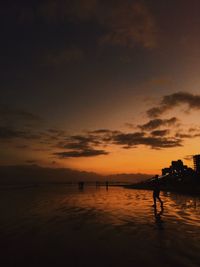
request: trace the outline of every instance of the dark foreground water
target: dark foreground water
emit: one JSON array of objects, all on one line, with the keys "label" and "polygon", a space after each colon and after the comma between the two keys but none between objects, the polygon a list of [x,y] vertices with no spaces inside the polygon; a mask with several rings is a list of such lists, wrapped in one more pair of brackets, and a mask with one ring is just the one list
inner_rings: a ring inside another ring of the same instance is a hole
[{"label": "dark foreground water", "polygon": [[2,267],[13,266],[22,267],[37,266],[65,266],[69,267],[84,266],[90,267],[101,266],[127,266],[182,267],[186,266],[195,267],[200,266],[200,198],[195,197],[183,196],[176,194],[161,194],[164,201],[164,210],[152,208],[152,192],[126,189],[114,187],[106,191],[106,188],[86,187],[83,191],[79,191],[77,187],[63,186],[41,186],[37,188],[17,189],[0,189],[0,262]]}]

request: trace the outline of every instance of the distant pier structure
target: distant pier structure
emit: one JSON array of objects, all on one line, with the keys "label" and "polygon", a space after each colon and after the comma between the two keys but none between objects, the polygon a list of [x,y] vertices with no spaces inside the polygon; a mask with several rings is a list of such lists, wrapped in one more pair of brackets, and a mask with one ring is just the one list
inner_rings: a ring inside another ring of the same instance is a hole
[{"label": "distant pier structure", "polygon": [[200,173],[200,154],[196,154],[198,155],[194,155],[193,158],[194,165],[194,169],[196,173]]}]

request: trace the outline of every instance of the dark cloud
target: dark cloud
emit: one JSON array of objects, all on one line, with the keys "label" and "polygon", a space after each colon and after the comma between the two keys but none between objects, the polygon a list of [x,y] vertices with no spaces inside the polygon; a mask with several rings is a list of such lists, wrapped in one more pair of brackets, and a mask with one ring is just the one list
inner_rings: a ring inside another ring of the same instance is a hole
[{"label": "dark cloud", "polygon": [[169,119],[155,119],[151,120],[145,124],[141,125],[138,125],[138,126],[140,129],[150,131],[158,128],[164,126],[171,126],[175,125],[178,121],[179,120],[175,117],[173,117]]},{"label": "dark cloud", "polygon": [[22,131],[7,127],[1,127],[0,125],[0,139],[9,140],[18,138],[25,139],[41,139],[41,135],[27,131]]},{"label": "dark cloud", "polygon": [[[183,131],[183,129],[181,133],[177,133],[173,136],[170,136],[170,129],[165,129],[157,130],[158,126],[169,125],[167,126],[173,125],[179,120],[174,117],[169,119],[163,120],[158,120],[159,123],[153,121],[143,127],[149,130],[146,132],[144,131],[127,133],[105,129],[101,129],[88,132],[94,135],[79,135],[68,137],[68,139],[58,145],[59,148],[81,152],[87,150],[96,149],[97,146],[102,147],[113,145],[120,145],[125,149],[129,149],[137,147],[141,145],[147,146],[156,149],[176,147],[182,146],[182,143],[185,138],[192,138],[199,137],[200,134],[197,132],[193,135]],[[150,130],[155,128],[156,130],[149,132]]]},{"label": "dark cloud", "polygon": [[146,48],[153,48],[156,44],[156,31],[157,31],[154,19],[147,6],[142,3],[138,1],[130,1],[132,2],[124,1],[112,1],[102,8],[102,13],[99,15],[98,20],[105,28],[106,33],[100,39],[101,43],[105,44],[118,45],[122,46],[131,47],[135,46],[135,44],[139,44]]},{"label": "dark cloud", "polygon": [[60,129],[50,128],[51,129],[47,129],[48,134],[52,135],[53,136],[60,137],[58,136],[62,137],[66,136],[66,132],[65,131]]},{"label": "dark cloud", "polygon": [[45,131],[46,130],[42,130],[42,127],[44,123],[44,121],[41,117],[30,112],[25,111],[21,109],[13,109],[6,107],[2,107],[1,105],[0,110],[0,139],[3,140],[21,139],[28,140],[39,140],[42,142],[52,142],[59,139],[59,138],[64,137],[65,133],[65,132],[61,130],[57,130],[53,131],[53,129]]},{"label": "dark cloud", "polygon": [[116,130],[103,129],[99,129],[99,130],[90,131],[89,134],[92,134],[93,142],[94,145],[96,141],[97,146],[98,145],[102,145],[101,144],[105,145],[107,144],[111,141],[112,141],[113,136],[114,136],[121,133],[120,131]]},{"label": "dark cloud", "polygon": [[70,1],[66,0],[61,2],[53,1],[47,1],[41,4],[38,9],[38,14],[48,22],[62,22],[67,19],[73,22],[77,21],[94,21],[102,27],[103,33],[99,40],[103,44],[107,44],[125,46],[133,46],[137,43],[147,48],[151,48],[155,46],[156,40],[156,31],[157,31],[154,18],[146,5],[140,1],[125,1],[117,0],[113,1],[87,0],[82,0]]},{"label": "dark cloud", "polygon": [[101,44],[117,45],[121,46],[132,47],[138,44],[146,48],[153,48],[156,44],[156,35],[157,29],[155,21],[153,16],[147,6],[142,2],[137,0],[133,1],[125,1],[117,0],[113,1],[87,0],[79,0],[70,5],[71,12],[71,16],[77,17],[80,20],[92,20],[99,24],[102,28],[102,36],[98,39]]},{"label": "dark cloud", "polygon": [[39,116],[27,111],[25,111],[21,109],[13,109],[6,107],[2,107],[1,105],[0,110],[0,124],[5,126],[14,127],[20,126],[21,127],[29,127],[41,124],[43,121],[43,119]]},{"label": "dark cloud", "polygon": [[86,149],[88,148],[88,144],[83,142],[76,142],[62,143],[61,141],[60,146],[61,148],[66,149],[75,149],[79,150]]},{"label": "dark cloud", "polygon": [[117,135],[113,137],[113,143],[118,145],[122,145],[126,147],[123,148],[129,148],[136,147],[139,145],[143,145],[151,147],[153,149],[170,148],[174,147],[178,147],[182,145],[182,140],[177,138],[171,138],[157,137],[147,136],[143,133],[129,133],[127,134],[123,134]]},{"label": "dark cloud", "polygon": [[[77,23],[85,23],[92,22],[101,29],[101,34],[99,37],[99,43],[103,44],[116,45],[128,47],[132,47],[138,44],[146,48],[150,48],[155,47],[157,40],[156,41],[157,29],[154,17],[150,10],[144,2],[139,0],[130,1],[114,0],[116,1],[94,0],[75,0],[77,1],[65,0],[60,1],[52,0],[47,0],[45,1],[39,1],[38,4],[26,3],[18,5],[15,3],[5,4],[1,13],[6,20],[10,19],[15,21],[19,24],[24,24],[37,22],[38,23],[57,24],[72,23],[77,25]],[[60,54],[58,57],[51,59],[57,62],[63,60]],[[67,52],[67,59],[71,57]]]},{"label": "dark cloud", "polygon": [[[87,134],[85,135],[76,135],[70,136],[64,140],[58,143],[57,145],[58,149],[59,147],[68,151],[55,153],[58,157],[63,158],[90,157],[101,155],[106,155],[109,153],[105,151],[94,148],[102,144],[101,136],[91,135],[92,134]],[[99,133],[103,132],[100,129]],[[95,132],[94,130],[93,133]]]},{"label": "dark cloud", "polygon": [[163,130],[156,130],[151,132],[151,135],[154,136],[161,136],[162,137],[168,135],[170,131],[167,129]]},{"label": "dark cloud", "polygon": [[97,130],[91,131],[88,133],[95,134],[112,134],[117,132],[119,131],[114,131],[107,129],[99,129]]},{"label": "dark cloud", "polygon": [[79,0],[75,1],[67,1],[67,8],[63,9],[68,13],[62,17],[66,16],[73,21],[76,19],[82,21],[93,21],[97,23],[102,29],[102,34],[99,38],[99,42],[102,44],[117,45],[121,46],[132,47],[138,44],[146,48],[151,48],[155,46],[156,42],[156,34],[157,30],[154,18],[150,11],[146,5],[140,1],[136,0],[131,2],[118,0],[113,1],[91,0]]},{"label": "dark cloud", "polygon": [[200,133],[196,133],[198,134],[194,134],[193,137],[200,137]]},{"label": "dark cloud", "polygon": [[0,126],[0,140],[10,140],[18,138],[22,139],[33,140],[33,139],[38,140],[42,138],[42,136],[40,134],[31,132],[32,131],[24,131],[16,129],[9,127]]},{"label": "dark cloud", "polygon": [[85,135],[74,135],[70,137],[70,141],[71,140],[78,142],[87,144],[90,143],[94,143],[96,142],[95,137],[96,136],[89,135],[83,136]]},{"label": "dark cloud", "polygon": [[[161,149],[181,146],[184,138],[195,137],[199,136],[198,131],[192,136],[185,132],[177,133],[174,137],[168,136],[170,132],[169,129],[158,129],[159,127],[168,126],[174,126],[179,120],[175,117],[168,119],[157,119],[151,120],[145,124],[137,126],[142,130],[129,133],[106,129],[98,129],[91,131],[86,131],[85,133],[78,135],[66,135],[66,132],[60,129],[52,128],[44,130],[40,130],[40,128],[31,128],[4,126],[0,126],[0,139],[3,140],[21,139],[21,141],[28,140],[35,141],[36,148],[32,148],[30,149],[38,152],[43,151],[51,151],[56,148],[60,150],[53,155],[59,158],[93,157],[101,155],[109,155],[108,151],[104,150],[105,146],[114,145],[120,146],[125,149],[131,149],[143,145],[155,149]],[[41,119],[31,113],[19,110],[15,116],[13,110],[4,110],[1,114],[1,118],[17,118],[23,121],[41,121]],[[21,146],[22,149],[27,147]]]},{"label": "dark cloud", "polygon": [[176,133],[176,137],[179,138],[185,139],[186,138],[190,138],[194,137],[194,135],[185,133]]},{"label": "dark cloud", "polygon": [[195,138],[200,137],[200,133],[190,134],[191,133],[186,133],[182,132],[184,133],[176,133],[176,137],[184,139],[187,138]]},{"label": "dark cloud", "polygon": [[85,149],[91,147],[89,146],[98,145],[100,144],[100,139],[97,137],[93,135],[73,135],[75,136],[70,136],[62,146],[62,148],[67,149]]},{"label": "dark cloud", "polygon": [[[43,131],[38,128],[32,129],[34,128],[14,127],[0,126],[0,138],[2,141],[16,139],[35,141],[36,148],[32,149],[32,150],[40,152],[41,151],[50,151],[54,148],[58,148],[59,152],[54,153],[54,156],[61,158],[65,158],[92,157],[102,155],[107,155],[110,153],[103,149],[110,145],[115,145],[120,146],[125,149],[131,149],[143,145],[155,149],[160,149],[178,147],[182,145],[182,141],[186,138],[190,138],[199,136],[199,132],[195,131],[193,135],[188,132],[177,133],[174,137],[169,136],[169,129],[159,129],[159,127],[168,126],[174,126],[179,120],[175,117],[168,119],[155,119],[151,120],[145,124],[137,126],[143,131],[138,131],[129,133],[106,129],[98,129],[91,131],[86,131],[85,133],[78,135],[66,135],[66,132],[60,129],[50,128]],[[40,121],[40,118],[28,112],[21,111],[16,114],[21,119],[33,121]],[[14,113],[9,110],[9,112],[4,112],[4,118],[7,116],[12,117]],[[41,143],[42,147],[39,147]]]},{"label": "dark cloud", "polygon": [[187,131],[191,132],[189,133],[199,131],[200,129],[194,128],[189,128],[189,130]]},{"label": "dark cloud", "polygon": [[[37,140],[41,139],[44,135],[44,133],[39,131],[36,126],[35,121],[40,121],[40,119],[32,114],[31,113],[21,112],[14,114],[11,112],[7,113],[1,113],[0,116],[0,139],[9,140],[19,138],[29,140],[33,139]],[[26,124],[28,120],[29,122],[30,123]],[[7,118],[8,120],[5,119]]]},{"label": "dark cloud", "polygon": [[[69,137],[65,140],[57,144],[57,147],[63,149],[68,150],[64,152],[59,152],[58,156],[59,155],[65,155],[65,157],[77,157],[81,156],[82,157],[87,156],[85,157],[93,156],[93,151],[95,156],[99,153],[105,155],[109,154],[106,151],[97,149],[96,147],[103,147],[111,145],[118,145],[123,147],[121,148],[128,149],[135,148],[141,145],[150,147],[153,149],[160,149],[167,148],[178,147],[182,145],[182,138],[177,136],[173,137],[166,137],[170,133],[169,129],[160,130],[156,130],[149,133],[143,131],[139,132],[125,133],[117,131],[112,131],[108,129],[100,129],[98,130],[88,132],[91,133],[96,133],[96,135],[78,135]],[[165,121],[173,123],[177,120],[173,118]]]},{"label": "dark cloud", "polygon": [[59,158],[72,158],[89,157],[93,157],[103,155],[108,155],[109,153],[107,151],[103,150],[87,149],[79,151],[74,150],[74,151],[59,152],[55,153],[52,154],[56,156]]},{"label": "dark cloud", "polygon": [[188,111],[193,110],[200,110],[200,95],[195,95],[190,93],[184,92],[179,92],[173,94],[164,96],[161,101],[159,105],[150,109],[147,111],[147,115],[150,117],[157,117],[174,108],[181,105],[186,105]]},{"label": "dark cloud", "polygon": [[23,136],[24,138],[24,132],[18,131],[8,127],[0,127],[0,139],[9,139],[18,138]]},{"label": "dark cloud", "polygon": [[113,139],[114,144],[122,145],[126,145],[126,146],[130,147],[140,144],[140,140],[144,139],[145,133],[141,132],[137,132],[135,133],[129,133],[125,134],[125,133],[118,134],[114,136],[113,135],[112,141]]}]

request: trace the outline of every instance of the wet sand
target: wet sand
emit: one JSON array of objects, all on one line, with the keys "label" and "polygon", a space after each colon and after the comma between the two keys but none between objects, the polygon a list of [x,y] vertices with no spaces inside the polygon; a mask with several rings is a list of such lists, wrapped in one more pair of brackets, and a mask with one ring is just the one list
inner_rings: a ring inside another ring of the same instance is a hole
[{"label": "wet sand", "polygon": [[184,196],[177,194],[162,193],[161,196],[164,201],[164,211],[158,206],[156,211],[152,206],[152,192],[143,190],[133,190],[116,187],[107,189],[103,187],[86,187],[81,191],[75,186],[41,186],[37,188],[15,189],[4,189],[0,191],[1,198],[0,205],[1,218],[0,225],[1,266],[32,266],[67,266],[71,267],[88,266],[155,266],[169,266],[194,267],[200,266],[200,198]]}]

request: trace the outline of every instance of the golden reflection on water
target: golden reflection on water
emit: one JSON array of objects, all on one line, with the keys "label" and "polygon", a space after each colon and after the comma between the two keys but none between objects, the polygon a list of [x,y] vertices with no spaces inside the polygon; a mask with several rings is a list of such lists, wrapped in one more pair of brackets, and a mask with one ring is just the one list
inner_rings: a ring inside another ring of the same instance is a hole
[{"label": "golden reflection on water", "polygon": [[[18,245],[24,242],[32,246],[32,252],[40,254],[41,249],[45,254],[45,262],[48,257],[51,263],[51,255],[59,254],[62,262],[71,257],[77,250],[81,253],[95,256],[98,250],[105,254],[112,249],[109,258],[111,263],[122,261],[120,266],[130,266],[130,262],[135,262],[135,266],[149,266],[150,261],[153,266],[200,266],[199,252],[200,248],[200,198],[167,193],[161,193],[161,197],[164,202],[163,210],[158,203],[156,209],[152,207],[153,201],[151,191],[125,189],[120,187],[109,187],[107,191],[105,187],[97,187],[87,186],[81,191],[75,186],[41,186],[37,188],[11,190],[1,190],[0,210],[3,215],[0,222],[0,239],[3,243],[14,244],[13,251],[17,251]],[[102,258],[98,266],[106,266]],[[87,259],[87,266],[94,266],[93,263],[89,264]],[[70,252],[66,258],[66,249]],[[9,253],[5,248],[5,256]],[[153,262],[156,257],[157,265]],[[88,253],[87,247],[91,248]],[[30,252],[26,252],[28,256]]]},{"label": "golden reflection on water", "polygon": [[[0,204],[0,208],[4,209],[4,220],[7,216],[16,220],[21,213],[25,214],[29,216],[33,215],[41,218],[57,216],[66,216],[70,214],[77,214],[77,216],[87,212],[88,216],[94,215],[94,222],[98,217],[98,223],[109,223],[112,225],[123,225],[129,223],[149,224],[154,221],[155,210],[152,206],[153,203],[151,191],[126,189],[119,187],[109,187],[109,191],[104,187],[97,188],[89,186],[80,192],[77,187],[59,186],[52,187],[44,187],[26,190],[22,191],[2,192],[4,199]],[[173,223],[180,223],[196,227],[200,227],[200,198],[164,192],[165,193],[161,193],[161,197],[164,202],[164,209],[160,215],[163,217],[163,220]],[[157,203],[157,213],[161,209],[159,203]]]},{"label": "golden reflection on water", "polygon": [[[154,213],[152,197],[152,192],[143,190],[133,190],[121,188],[111,188],[107,191],[103,187],[94,191],[93,188],[89,188],[79,194],[75,194],[69,198],[68,195],[62,199],[62,205],[66,204],[70,206],[87,210],[98,212],[102,216],[101,220],[112,224],[121,225],[128,222],[147,223],[152,222],[154,219],[152,215]],[[190,197],[176,194],[164,193],[160,195],[164,202],[164,208],[161,215],[167,220],[169,219],[198,227],[200,226],[200,199],[196,197]],[[161,209],[159,203],[157,203],[157,212]]]}]

